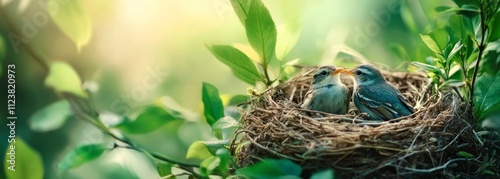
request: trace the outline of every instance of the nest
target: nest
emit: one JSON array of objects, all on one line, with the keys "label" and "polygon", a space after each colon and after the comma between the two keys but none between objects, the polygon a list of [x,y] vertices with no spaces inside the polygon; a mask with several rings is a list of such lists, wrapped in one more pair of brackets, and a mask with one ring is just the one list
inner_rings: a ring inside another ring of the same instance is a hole
[{"label": "nest", "polygon": [[[252,101],[248,108],[242,114],[242,127],[237,133],[237,137],[231,145],[231,151],[237,156],[238,166],[243,167],[253,164],[264,158],[279,158],[288,159],[302,166],[304,170],[302,177],[308,177],[311,173],[328,168],[333,168],[337,176],[343,177],[410,177],[427,175],[438,176],[456,176],[470,168],[472,164],[456,153],[461,151],[477,156],[481,156],[483,143],[478,137],[470,123],[473,119],[470,107],[459,100],[453,92],[434,92],[425,74],[415,73],[383,73],[387,80],[396,86],[409,100],[416,108],[416,112],[411,115],[383,122],[377,122],[366,120],[366,115],[360,114],[351,103],[350,112],[346,115],[336,115],[303,109],[299,107],[311,83],[312,70],[302,75],[294,78],[276,87],[270,89]],[[342,80],[351,90],[353,85],[352,78],[342,76]]]}]

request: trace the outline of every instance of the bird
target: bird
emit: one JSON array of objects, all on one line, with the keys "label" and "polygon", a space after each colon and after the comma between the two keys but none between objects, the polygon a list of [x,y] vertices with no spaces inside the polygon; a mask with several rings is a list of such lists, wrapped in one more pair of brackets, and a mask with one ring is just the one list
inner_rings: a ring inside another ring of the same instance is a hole
[{"label": "bird", "polygon": [[346,114],[348,111],[350,97],[348,88],[341,82],[339,74],[345,70],[342,68],[338,68],[334,66],[320,66],[315,72],[313,76],[313,81],[311,86],[308,92],[306,93],[304,101],[301,107],[303,108],[320,111],[328,113],[337,114]]},{"label": "bird", "polygon": [[353,95],[353,101],[357,109],[362,113],[368,113],[370,120],[384,120],[384,121],[400,117],[409,115],[416,112],[410,103],[401,93],[398,89],[387,81],[379,70],[374,66],[370,64],[363,64],[357,66],[350,70],[343,70],[348,74],[354,77],[355,83],[355,87]]}]

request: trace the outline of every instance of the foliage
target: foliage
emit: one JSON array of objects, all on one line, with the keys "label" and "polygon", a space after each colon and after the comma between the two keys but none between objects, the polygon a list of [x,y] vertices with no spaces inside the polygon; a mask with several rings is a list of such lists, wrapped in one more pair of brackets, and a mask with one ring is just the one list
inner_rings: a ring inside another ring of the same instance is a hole
[{"label": "foliage", "polygon": [[72,114],[68,101],[64,100],[60,100],[49,105],[41,109],[31,116],[29,120],[30,128],[35,131],[41,132],[45,132],[57,129],[61,127]]},{"label": "foliage", "polygon": [[[59,8],[58,10],[48,11],[53,19],[55,23],[76,45],[78,52],[85,45],[88,43],[91,37],[91,23],[87,14],[84,13],[82,5],[80,0],[73,0],[64,2],[64,8]],[[56,0],[49,0],[48,4],[57,4],[60,3]]]},{"label": "foliage", "polygon": [[299,178],[301,171],[302,173],[302,168],[298,165],[288,160],[265,159],[260,162],[254,165],[243,168],[235,172],[240,175],[244,176],[248,178]]},{"label": "foliage", "polygon": [[[28,178],[33,179],[42,179],[44,175],[44,169],[42,161],[42,158],[38,152],[34,150],[29,146],[20,138],[15,138],[14,142],[9,145],[6,152],[4,163],[4,169],[8,179],[24,179]],[[13,163],[10,163],[9,159],[13,159],[10,157],[12,154],[11,151],[15,157]],[[9,167],[12,164],[16,166],[12,168],[16,170],[14,171],[10,170]]]},{"label": "foliage", "polygon": [[98,158],[100,156],[105,152],[106,148],[104,145],[100,144],[88,144],[90,145],[85,145],[78,147],[66,154],[59,164],[58,167],[60,173],[64,173],[66,170],[77,167],[83,164]]},{"label": "foliage", "polygon": [[[112,125],[105,125],[99,117],[103,112],[92,107],[91,95],[82,89],[82,81],[76,70],[66,61],[49,62],[28,49],[34,59],[48,67],[44,83],[64,99],[53,103],[41,109],[30,117],[29,123],[32,131],[45,132],[60,128],[70,116],[89,122],[113,141],[112,147],[106,143],[94,143],[80,146],[71,150],[63,157],[58,166],[61,173],[83,165],[104,155],[118,147],[137,151],[151,158],[156,164],[156,170],[161,177],[176,177],[172,169],[177,168],[186,172],[191,176],[199,178],[208,178],[215,174],[222,177],[272,178],[300,178],[303,170],[299,165],[289,160],[281,159],[263,159],[254,165],[241,168],[235,165],[236,160],[228,149],[230,141],[234,138],[223,135],[225,130],[240,127],[239,116],[230,114],[227,110],[249,100],[248,96],[236,95],[225,104],[218,89],[214,85],[204,82],[201,89],[203,110],[203,116],[213,135],[210,140],[193,142],[187,150],[186,159],[195,163],[175,160],[142,146],[130,136],[151,133],[170,123],[187,121],[186,112],[167,105],[148,105],[128,116],[121,116],[119,121]],[[444,23],[436,23],[424,33],[418,34],[422,42],[434,55],[426,60],[411,55],[410,50],[396,44],[390,47],[400,58],[413,60],[412,64],[428,71],[433,78],[434,84],[439,88],[452,88],[474,104],[474,111],[477,120],[482,120],[500,109],[500,103],[496,98],[500,93],[500,22],[499,1],[491,0],[467,1],[455,0],[455,6],[441,6],[434,8],[438,12],[436,21],[444,21]],[[263,83],[267,88],[287,79],[290,72],[285,69],[299,60],[287,59],[287,55],[297,42],[299,32],[295,30],[279,31],[268,9],[261,0],[229,0],[245,31],[249,46],[229,45],[206,45],[207,49],[214,55],[217,60],[229,67],[235,76],[246,83],[256,86]],[[71,39],[79,50],[91,39],[91,27],[89,18],[83,11],[79,1],[69,1],[66,7],[51,15],[52,19],[59,29]],[[20,139],[16,138],[16,151],[24,154],[16,156],[19,170],[28,172],[14,172],[6,171],[8,178],[43,178],[43,165],[40,155]],[[401,14],[411,31],[418,32],[418,26],[411,18],[410,9],[402,2]],[[311,178],[335,178],[334,171],[330,169],[312,174]],[[484,172],[488,172],[493,159],[484,155]],[[3,37],[0,36],[0,60],[4,55]],[[471,154],[459,151],[458,156],[472,158]],[[256,90],[250,89],[252,94],[259,94]]]},{"label": "foliage", "polygon": [[444,19],[444,25],[438,25],[432,30],[425,34],[420,34],[421,39],[430,50],[434,53],[435,57],[432,57],[425,63],[415,61],[411,63],[424,69],[433,75],[433,83],[437,84],[439,88],[450,87],[454,89],[458,94],[465,97],[469,104],[473,105],[476,118],[478,121],[483,119],[493,111],[498,111],[497,103],[485,98],[490,94],[500,90],[499,86],[495,84],[494,78],[485,76],[481,77],[479,81],[476,81],[478,74],[485,75],[493,75],[499,70],[498,61],[499,55],[495,47],[498,47],[499,40],[498,31],[500,31],[500,27],[497,23],[499,14],[500,2],[489,0],[481,0],[477,1],[454,1],[458,7],[441,6],[434,8],[438,13],[438,19]]},{"label": "foliage", "polygon": [[[268,10],[260,0],[230,0],[231,3],[238,17],[245,28],[247,38],[252,48],[258,55],[257,59],[251,59],[253,51],[246,52],[246,54],[239,49],[228,45],[213,45],[207,47],[217,59],[231,68],[236,77],[249,84],[254,85],[259,81],[264,83],[266,86],[270,86],[277,80],[287,78],[283,76],[284,68],[287,64],[284,64],[286,55],[293,46],[296,41],[294,37],[297,34],[289,35],[290,39],[278,41],[280,46],[277,46],[278,40],[277,30],[274,22]],[[276,78],[272,79],[269,68],[274,66],[278,70],[278,74]],[[255,61],[260,67],[258,71],[255,65],[251,60]],[[281,60],[276,55],[277,52]]]}]

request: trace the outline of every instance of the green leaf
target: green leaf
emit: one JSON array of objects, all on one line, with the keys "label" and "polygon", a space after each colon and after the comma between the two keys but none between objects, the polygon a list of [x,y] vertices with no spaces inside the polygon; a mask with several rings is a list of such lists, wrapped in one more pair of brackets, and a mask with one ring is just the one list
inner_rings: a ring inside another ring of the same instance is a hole
[{"label": "green leaf", "polygon": [[428,35],[424,35],[420,34],[420,36],[422,40],[427,46],[430,50],[431,50],[436,54],[441,54],[441,50],[437,43]]},{"label": "green leaf", "polygon": [[69,103],[65,100],[60,100],[49,105],[39,110],[32,115],[29,120],[29,123],[31,130],[39,132],[45,132],[57,129],[61,127],[72,114],[71,108]]},{"label": "green leaf", "polygon": [[216,169],[216,173],[218,173],[221,175],[225,176],[229,170],[231,158],[231,154],[229,150],[226,148],[219,148],[216,152],[216,156],[220,158],[220,162],[219,165]]},{"label": "green leaf", "polygon": [[436,29],[431,32],[428,34],[432,39],[438,46],[440,50],[439,53],[435,53],[438,54],[442,54],[442,52],[447,46],[449,41],[449,37],[448,32],[443,28],[439,28],[441,29]]},{"label": "green leaf", "polygon": [[209,157],[213,156],[209,151],[205,144],[204,145],[203,141],[197,141],[193,143],[192,143],[189,148],[187,152],[186,158],[189,159],[198,159],[203,160]]},{"label": "green leaf", "polygon": [[439,6],[435,8],[434,9],[438,12],[440,12],[445,11],[451,9],[451,7],[447,6]]},{"label": "green leaf", "polygon": [[480,11],[477,7],[473,5],[467,4],[468,5],[464,5],[459,8],[453,9],[457,12],[456,13],[466,16],[470,18],[472,18],[477,15],[478,15]]},{"label": "green leaf", "polygon": [[496,12],[490,21],[489,30],[490,35],[488,39],[489,43],[490,42],[496,41],[500,39],[500,12]]},{"label": "green leaf", "polygon": [[457,151],[457,155],[468,159],[471,158],[473,158],[475,156],[467,152],[463,151],[459,151],[458,153]]},{"label": "green leaf", "polygon": [[494,41],[496,42],[492,42],[488,43],[487,47],[484,52],[484,58],[481,62],[481,65],[483,71],[491,75],[493,75],[497,74],[500,70],[500,41]]},{"label": "green leaf", "polygon": [[256,50],[264,64],[264,65],[269,64],[270,60],[274,57],[277,38],[277,31],[275,25],[269,12],[262,2],[259,0],[252,0],[247,18],[245,22],[245,27],[248,40],[252,47]]},{"label": "green leaf", "polygon": [[250,84],[255,85],[255,82],[261,79],[260,74],[255,66],[249,58],[249,57],[239,50],[233,47],[225,45],[215,45],[211,46],[207,46],[210,52],[220,61],[230,67],[233,72],[237,77]]},{"label": "green leaf", "polygon": [[63,3],[59,3],[59,0],[49,0],[46,4],[56,4],[61,6],[56,10],[48,11],[56,25],[72,40],[73,40],[77,47],[77,50],[80,51],[82,47],[88,43],[90,39],[91,35],[91,23],[89,17],[83,10],[81,5],[83,1],[78,0],[64,1]]},{"label": "green leaf", "polygon": [[186,157],[188,159],[198,159],[203,160],[211,156],[217,155],[216,154],[217,150],[221,148],[224,148],[229,145],[229,141],[227,140],[222,140],[218,141],[197,141],[191,144],[191,145],[188,150]]},{"label": "green leaf", "polygon": [[141,110],[137,112],[132,116],[136,116],[131,120],[127,118],[121,123],[113,127],[119,129],[124,132],[132,134],[141,134],[150,132],[161,127],[165,124],[169,122],[179,120],[183,120],[168,113],[164,108],[157,106],[146,106]]},{"label": "green leaf", "polygon": [[222,160],[218,157],[212,156],[204,160],[200,163],[199,173],[203,176],[207,177],[211,174],[212,174],[214,170],[218,167],[221,161]]},{"label": "green leaf", "polygon": [[59,172],[63,173],[69,169],[71,169],[82,165],[99,157],[103,154],[106,149],[106,147],[102,144],[88,144],[86,145],[80,146],[67,153],[61,161],[58,166]]},{"label": "green leaf", "polygon": [[209,83],[203,82],[202,91],[202,98],[204,109],[204,115],[208,124],[211,126],[221,118],[224,117],[224,107],[217,88]]},{"label": "green leaf", "polygon": [[500,100],[497,99],[500,95],[500,73],[497,73],[496,76],[487,75],[483,75],[479,77],[474,85],[474,112],[477,120],[482,120],[494,111],[492,111],[500,105]]},{"label": "green leaf", "polygon": [[447,59],[447,60],[451,60],[454,56],[463,46],[461,43],[461,41],[458,41],[454,46],[450,53],[448,54]]},{"label": "green leaf", "polygon": [[314,173],[310,178],[311,179],[333,179],[335,178],[334,171],[331,169],[327,169],[329,170],[325,170]]},{"label": "green leaf", "polygon": [[61,61],[56,61],[51,64],[48,75],[45,80],[45,85],[54,89],[59,92],[66,92],[71,93],[84,98],[87,98],[87,94],[83,90],[81,86],[82,83],[78,75],[74,69],[70,65],[65,62]]},{"label": "green leaf", "polygon": [[21,138],[17,137],[18,138],[9,138],[9,142],[10,144],[6,150],[4,161],[4,168],[6,177],[10,179],[42,179],[44,175],[44,169],[42,159],[39,153],[24,142]]},{"label": "green leaf", "polygon": [[221,118],[215,123],[212,125],[212,129],[225,129],[234,127],[238,127],[240,126],[238,122],[233,118],[229,116],[224,116],[226,117]]},{"label": "green leaf", "polygon": [[242,103],[246,102],[250,99],[248,95],[234,95],[229,101],[227,105],[229,106],[233,106],[238,105]]},{"label": "green leaf", "polygon": [[289,179],[295,178],[299,178],[301,171],[302,173],[302,168],[298,165],[288,160],[280,159],[265,159],[260,162],[256,164],[237,170],[236,174],[244,176],[248,178],[291,178]]},{"label": "green leaf", "polygon": [[231,3],[233,8],[239,19],[242,24],[244,25],[249,11],[251,0],[230,0]]},{"label": "green leaf", "polygon": [[[168,175],[172,174],[172,168],[173,164],[165,162],[162,162],[157,164],[157,168],[158,174],[162,177],[164,177]],[[175,179],[175,177],[171,177],[169,178]]]},{"label": "green leaf", "polygon": [[435,73],[436,75],[440,75],[438,76],[444,77],[444,75],[441,70],[441,69],[437,68],[439,67],[434,66],[419,62],[416,61],[412,61],[411,64],[417,67],[423,68],[425,70],[429,72]]}]

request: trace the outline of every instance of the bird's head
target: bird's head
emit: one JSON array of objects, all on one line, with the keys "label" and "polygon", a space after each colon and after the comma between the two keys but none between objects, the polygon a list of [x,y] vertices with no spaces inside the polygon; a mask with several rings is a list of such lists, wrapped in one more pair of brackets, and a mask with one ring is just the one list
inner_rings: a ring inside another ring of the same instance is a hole
[{"label": "bird's head", "polygon": [[357,66],[350,70],[346,70],[342,71],[354,77],[358,85],[370,85],[384,82],[386,80],[385,79],[380,71],[375,66],[368,64],[363,64]]},{"label": "bird's head", "polygon": [[339,74],[345,69],[341,68],[338,68],[334,66],[320,66],[316,71],[313,77],[313,84],[330,84],[335,83],[333,84],[341,83],[340,81]]}]

